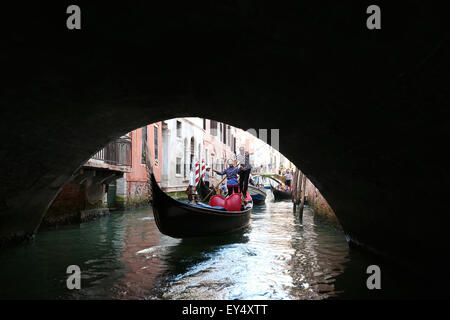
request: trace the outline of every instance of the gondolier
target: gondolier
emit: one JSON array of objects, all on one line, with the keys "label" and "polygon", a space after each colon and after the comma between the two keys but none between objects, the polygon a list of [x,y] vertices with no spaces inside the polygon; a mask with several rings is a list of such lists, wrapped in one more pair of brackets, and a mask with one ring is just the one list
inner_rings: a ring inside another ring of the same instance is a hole
[{"label": "gondolier", "polygon": [[239,169],[234,166],[234,161],[230,159],[228,162],[229,167],[223,171],[221,172],[218,171],[213,169],[213,173],[214,172],[220,175],[226,175],[227,179],[228,196],[232,194],[233,193],[238,193],[239,191],[238,177],[237,177]]},{"label": "gondolier", "polygon": [[239,185],[242,195],[244,199],[247,193],[250,173],[252,168],[250,164],[249,155],[249,153],[245,150],[243,146],[242,145],[239,149],[239,153],[237,156],[237,160],[239,164],[240,162],[239,175]]}]

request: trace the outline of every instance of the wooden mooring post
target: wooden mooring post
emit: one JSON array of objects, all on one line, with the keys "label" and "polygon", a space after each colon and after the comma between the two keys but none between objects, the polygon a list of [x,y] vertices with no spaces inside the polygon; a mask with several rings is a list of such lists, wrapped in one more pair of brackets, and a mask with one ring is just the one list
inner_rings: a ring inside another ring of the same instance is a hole
[{"label": "wooden mooring post", "polygon": [[299,197],[300,197],[298,189],[299,189],[298,185],[299,185],[298,181],[300,173],[301,172],[297,169],[296,169],[293,177],[292,184],[293,191],[292,192],[293,209],[294,213],[296,213],[296,209],[298,204],[299,204]]},{"label": "wooden mooring post", "polygon": [[306,191],[306,176],[297,168],[294,174],[293,181],[293,190],[292,194],[293,208],[295,214],[296,212],[297,206],[299,206],[299,218],[301,223],[302,223],[303,217],[303,213]]}]

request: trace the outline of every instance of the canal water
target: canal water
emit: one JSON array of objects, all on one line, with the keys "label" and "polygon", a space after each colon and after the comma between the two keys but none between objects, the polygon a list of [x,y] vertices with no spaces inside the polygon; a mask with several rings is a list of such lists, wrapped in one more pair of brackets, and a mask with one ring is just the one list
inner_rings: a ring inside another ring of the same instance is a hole
[{"label": "canal water", "polygon": [[[357,298],[371,297],[365,285],[367,266],[371,264],[370,259],[349,249],[342,231],[330,224],[315,217],[312,209],[306,208],[302,223],[293,211],[291,201],[274,202],[271,194],[264,205],[254,207],[250,226],[235,235],[185,240],[175,239],[161,234],[156,227],[151,208],[117,213],[86,223],[60,227],[56,229],[40,231],[34,242],[0,251],[0,299],[231,299],[302,299]],[[66,270],[69,265],[78,265],[81,270],[81,290],[68,290],[66,286]]]}]

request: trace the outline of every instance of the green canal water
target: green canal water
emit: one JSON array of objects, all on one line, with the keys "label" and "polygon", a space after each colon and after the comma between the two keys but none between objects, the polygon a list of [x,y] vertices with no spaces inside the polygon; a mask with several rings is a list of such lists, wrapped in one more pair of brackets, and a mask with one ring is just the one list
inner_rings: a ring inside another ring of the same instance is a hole
[{"label": "green canal water", "polygon": [[[375,293],[366,288],[366,268],[377,261],[349,248],[343,232],[329,224],[318,219],[308,207],[305,211],[302,225],[292,210],[292,202],[274,202],[269,198],[264,205],[254,207],[250,226],[239,233],[227,236],[186,240],[174,239],[161,234],[156,227],[151,208],[125,212],[117,212],[94,221],[39,232],[34,242],[0,251],[0,299],[303,299],[397,297],[401,293],[387,289]],[[81,290],[69,290],[66,286],[66,270],[69,265],[78,265],[81,270]],[[389,277],[383,272],[383,282]]]}]

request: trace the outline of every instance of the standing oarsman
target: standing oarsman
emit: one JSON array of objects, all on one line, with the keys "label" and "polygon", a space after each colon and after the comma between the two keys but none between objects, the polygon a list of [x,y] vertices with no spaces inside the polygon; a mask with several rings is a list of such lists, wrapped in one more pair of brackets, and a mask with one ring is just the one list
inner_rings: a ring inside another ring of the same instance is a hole
[{"label": "standing oarsman", "polygon": [[239,173],[239,185],[242,195],[243,200],[246,196],[248,187],[248,184],[251,168],[249,157],[249,153],[245,150],[243,146],[242,145],[239,149],[239,153],[237,156],[237,160],[240,164]]}]

